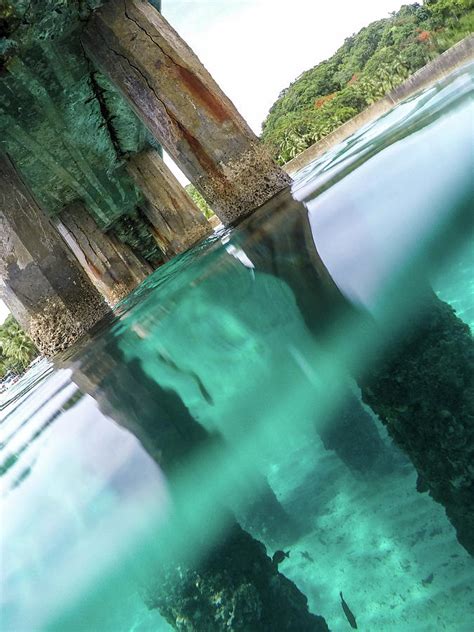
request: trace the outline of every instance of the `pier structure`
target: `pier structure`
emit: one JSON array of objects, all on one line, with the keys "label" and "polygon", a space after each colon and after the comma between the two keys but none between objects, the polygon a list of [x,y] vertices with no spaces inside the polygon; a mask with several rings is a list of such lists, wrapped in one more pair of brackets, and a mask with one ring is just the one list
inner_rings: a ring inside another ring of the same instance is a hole
[{"label": "pier structure", "polygon": [[107,305],[72,255],[68,252],[59,236],[41,209],[37,204],[10,159],[0,155],[0,263],[1,292],[21,326],[28,331],[40,350],[49,355],[64,349],[94,325],[107,311]]},{"label": "pier structure", "polygon": [[[2,178],[2,225],[8,226],[0,243],[1,297],[44,354],[53,355],[67,347],[104,316],[108,306],[117,303],[158,266],[212,234],[211,225],[163,161],[162,146],[207,201],[223,224],[237,222],[289,184],[290,178],[273,160],[194,53],[158,11],[160,3],[143,0],[112,0],[90,3],[62,2],[60,11],[54,0],[27,4],[19,0],[7,0],[0,9],[0,147]],[[24,260],[24,244],[43,243],[43,249],[29,248],[29,268],[14,264]],[[30,276],[32,266],[41,271],[43,282],[33,289]],[[74,297],[74,327],[70,321],[66,298]],[[46,310],[44,301],[46,296],[54,309]]]}]

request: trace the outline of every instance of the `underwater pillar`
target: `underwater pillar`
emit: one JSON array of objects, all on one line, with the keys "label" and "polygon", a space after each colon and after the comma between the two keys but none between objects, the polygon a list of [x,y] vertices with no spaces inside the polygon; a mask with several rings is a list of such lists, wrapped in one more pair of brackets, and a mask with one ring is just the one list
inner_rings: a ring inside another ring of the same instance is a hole
[{"label": "underwater pillar", "polygon": [[110,305],[114,305],[128,294],[152,272],[151,268],[146,262],[139,259],[128,246],[111,234],[103,233],[84,205],[78,201],[66,207],[56,221],[56,228],[79,262],[91,281],[97,289],[105,298]]},{"label": "underwater pillar", "polygon": [[452,308],[427,289],[420,303],[416,324],[408,327],[401,337],[395,336],[383,358],[372,368],[359,377],[363,398],[379,416],[396,442],[411,459],[418,473],[417,490],[429,492],[433,499],[444,506],[449,519],[456,530],[459,542],[474,556],[474,341],[468,326],[458,318]]},{"label": "underwater pillar", "polygon": [[346,390],[340,392],[339,401],[335,409],[323,423],[317,425],[317,431],[326,450],[333,450],[338,457],[354,475],[374,476],[392,471],[395,466],[395,458],[394,453],[382,440],[372,417],[364,408],[356,395],[347,386]]},{"label": "underwater pillar", "polygon": [[[309,612],[307,598],[294,583],[284,576],[266,553],[265,546],[242,528],[230,512],[218,506],[216,512],[226,514],[227,527],[211,548],[205,531],[195,547],[208,553],[201,560],[187,560],[186,556],[169,564],[158,561],[144,591],[146,605],[151,609],[158,609],[174,629],[189,632],[221,632],[225,630],[240,632],[329,632],[324,618]],[[170,490],[173,494],[174,477],[201,452],[216,448],[221,439],[208,433],[192,416],[176,392],[157,383],[145,373],[139,360],[125,357],[116,339],[111,338],[105,346],[103,340],[100,356],[83,354],[81,367],[74,367],[72,379],[82,390],[93,397],[103,413],[135,435],[143,447],[156,462],[168,478]],[[188,537],[183,531],[183,546]]]},{"label": "underwater pillar", "polygon": [[143,210],[152,227],[155,238],[162,252],[168,259],[184,251],[202,239],[206,238],[212,231],[210,224],[172,173],[156,150],[150,149],[132,156],[128,162],[128,170],[143,193],[147,200]]},{"label": "underwater pillar", "polygon": [[68,347],[100,320],[109,311],[106,303],[91,283],[74,258],[69,253],[48,219],[33,198],[27,186],[7,155],[0,153],[0,294],[18,321],[42,353],[52,355]]},{"label": "underwater pillar", "polygon": [[246,216],[291,182],[289,176],[275,164],[269,154],[193,52],[154,7],[146,0],[112,0],[93,14],[82,35],[82,41],[87,53],[101,70],[122,93],[154,137],[166,150],[204,197],[222,221],[228,223]]}]

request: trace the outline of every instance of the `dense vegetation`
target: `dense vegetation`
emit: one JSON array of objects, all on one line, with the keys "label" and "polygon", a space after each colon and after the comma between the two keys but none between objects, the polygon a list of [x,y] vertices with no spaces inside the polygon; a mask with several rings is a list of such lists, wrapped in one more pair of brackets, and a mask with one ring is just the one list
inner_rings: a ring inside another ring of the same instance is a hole
[{"label": "dense vegetation", "polygon": [[26,334],[20,327],[15,319],[10,315],[0,327],[0,379],[10,372],[17,373],[22,373],[39,353],[33,343]]},{"label": "dense vegetation", "polygon": [[188,194],[192,199],[196,205],[208,220],[214,215],[214,213],[207,203],[206,201],[196,188],[192,184],[188,184],[185,188]]},{"label": "dense vegetation", "polygon": [[411,74],[474,30],[474,0],[426,0],[422,5],[418,3],[404,6],[388,18],[374,22],[346,40],[333,56],[305,72],[280,94],[263,124],[262,138],[270,147],[279,163],[283,164],[312,144],[330,133],[401,83]]}]

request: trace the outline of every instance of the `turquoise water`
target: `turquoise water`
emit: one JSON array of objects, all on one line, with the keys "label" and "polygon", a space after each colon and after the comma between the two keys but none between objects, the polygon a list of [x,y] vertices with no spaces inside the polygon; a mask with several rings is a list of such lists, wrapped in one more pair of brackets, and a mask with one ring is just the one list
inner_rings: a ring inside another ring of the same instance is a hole
[{"label": "turquoise water", "polygon": [[[45,360],[10,391],[1,414],[2,571],[2,629],[11,632],[216,630],[263,631],[328,629],[305,610],[323,617],[332,632],[352,629],[339,599],[341,591],[361,630],[383,632],[446,630],[464,632],[474,631],[474,562],[453,528],[462,528],[444,499],[433,500],[420,481],[429,447],[417,454],[417,444],[394,445],[398,417],[383,423],[365,402],[372,398],[364,377],[397,340],[407,363],[438,365],[433,355],[414,356],[403,337],[420,325],[420,298],[431,284],[440,300],[449,302],[468,326],[474,327],[472,228],[472,72],[467,69],[398,107],[309,165],[297,177],[291,192],[282,193],[233,230],[224,231],[152,274],[98,331],[53,365]],[[396,411],[408,429],[425,422],[420,414],[443,389],[443,374],[437,375],[416,417],[408,401]],[[474,452],[472,427],[467,419],[464,440],[452,440],[455,452],[433,447],[438,463]],[[466,521],[472,520],[474,489],[458,479],[446,483],[466,490]],[[291,553],[277,565],[268,559],[280,548]],[[403,371],[387,377],[403,387]],[[452,404],[441,405],[446,419]]]}]

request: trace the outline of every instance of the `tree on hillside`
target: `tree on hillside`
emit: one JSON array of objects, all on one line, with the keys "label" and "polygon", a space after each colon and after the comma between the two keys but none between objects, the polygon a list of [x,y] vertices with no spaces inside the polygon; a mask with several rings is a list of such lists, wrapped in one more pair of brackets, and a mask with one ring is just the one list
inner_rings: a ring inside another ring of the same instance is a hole
[{"label": "tree on hillside", "polygon": [[474,30],[474,0],[428,0],[422,5],[418,3],[403,6],[388,18],[374,22],[346,40],[333,56],[300,75],[290,86],[281,92],[263,124],[262,138],[271,150],[279,163],[283,164],[312,144],[325,136],[401,83],[411,74],[442,52]]}]

